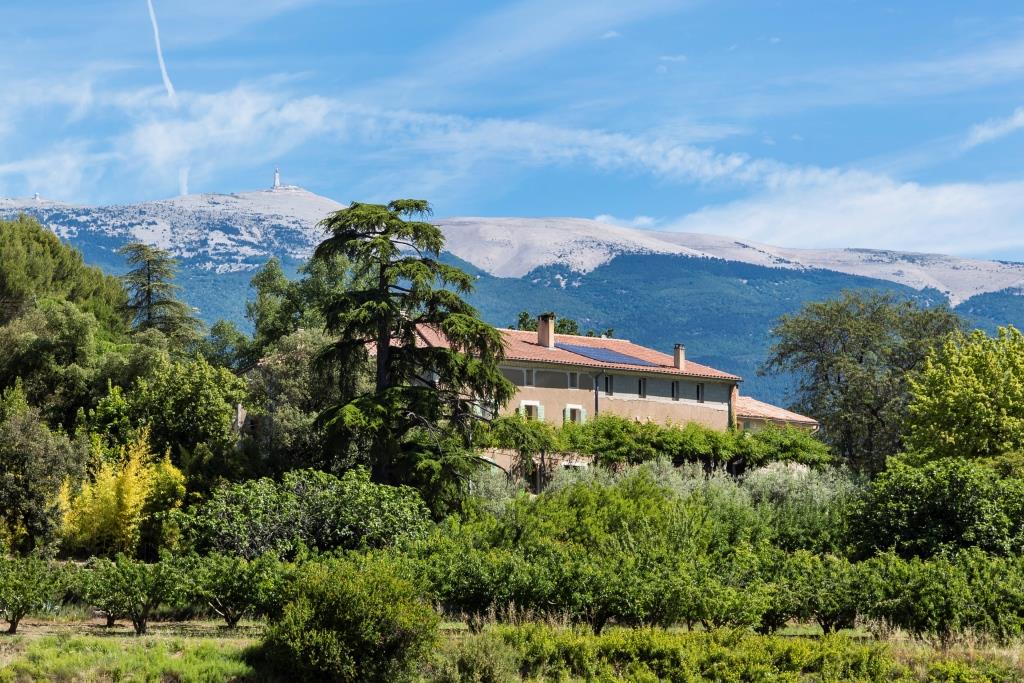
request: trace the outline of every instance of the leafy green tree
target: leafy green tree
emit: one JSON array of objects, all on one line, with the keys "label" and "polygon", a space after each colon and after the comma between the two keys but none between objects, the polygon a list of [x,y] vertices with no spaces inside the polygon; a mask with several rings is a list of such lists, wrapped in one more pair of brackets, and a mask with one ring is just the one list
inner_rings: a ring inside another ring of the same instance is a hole
[{"label": "leafy green tree", "polygon": [[[472,289],[472,276],[439,260],[444,241],[441,230],[426,222],[411,219],[430,213],[430,206],[422,200],[395,200],[387,206],[356,203],[329,216],[322,224],[331,234],[316,250],[314,261],[343,257],[350,262],[355,287],[334,294],[326,310],[327,329],[337,338],[324,358],[346,381],[345,399],[323,412],[324,422],[335,435],[365,452],[375,481],[394,483],[417,480],[435,491],[439,481],[459,482],[474,461],[469,452],[481,412],[496,412],[516,391],[497,369],[504,351],[500,334],[480,319],[476,311],[460,297]],[[356,394],[353,371],[373,362],[373,390]]]},{"label": "leafy green tree", "polygon": [[0,534],[13,549],[26,552],[49,545],[57,540],[61,522],[60,495],[65,479],[77,480],[84,474],[87,455],[86,449],[60,432],[54,432],[41,422],[38,411],[29,406],[19,384],[0,395],[0,500],[4,501],[0,509]]},{"label": "leafy green tree", "polygon": [[61,242],[57,236],[30,217],[21,216],[12,221],[0,220],[0,324],[4,324],[31,309],[37,300],[49,298],[71,302],[87,313],[91,313],[99,323],[102,337],[108,340],[123,338],[129,330],[129,321],[125,313],[126,293],[116,278],[105,275],[100,269],[84,265],[80,252]]},{"label": "leafy green tree", "polygon": [[848,293],[835,300],[809,304],[796,314],[783,316],[772,331],[776,340],[764,370],[773,373],[795,373],[797,380],[797,401],[794,408],[819,420],[824,439],[854,468],[873,473],[883,468],[886,456],[900,452],[903,445],[901,438],[910,400],[910,376],[923,368],[929,351],[943,342],[950,333],[961,329],[961,320],[946,307],[921,308],[911,300],[898,300],[882,293]]},{"label": "leafy green tree", "polygon": [[191,575],[192,594],[194,598],[206,604],[224,619],[229,628],[235,628],[242,618],[264,610],[282,588],[283,573],[279,561],[272,555],[264,555],[251,560],[246,558],[216,553],[212,553],[199,559]]},{"label": "leafy green tree", "polygon": [[248,414],[259,423],[253,435],[267,472],[277,475],[294,468],[311,467],[323,469],[339,469],[356,464],[341,460],[317,417],[322,410],[341,399],[336,387],[318,368],[316,358],[331,339],[322,330],[306,328],[287,335],[277,340],[246,375],[248,389],[245,404]]},{"label": "leafy green tree", "polygon": [[0,328],[0,344],[5,350],[0,357],[0,386],[10,386],[20,381],[31,403],[39,408],[49,423],[67,428],[73,424],[78,411],[90,405],[99,371],[99,345],[97,341],[100,331],[93,315],[82,311],[71,301],[46,299],[37,302],[35,306]]},{"label": "leafy green tree", "polygon": [[31,613],[58,602],[64,587],[64,571],[39,557],[27,557],[21,558],[0,556],[0,613],[9,623],[8,634],[15,634],[22,618]]},{"label": "leafy green tree", "polygon": [[931,556],[945,551],[974,547],[997,553],[1019,553],[1024,546],[1024,481],[1016,479],[1001,479],[989,468],[979,463],[961,459],[943,459],[916,466],[897,460],[873,480],[853,516],[853,536],[864,555],[893,548],[901,556]]},{"label": "leafy green tree", "polygon": [[938,557],[927,560],[916,558],[905,560],[888,553],[869,559],[864,565],[864,574],[867,615],[875,619],[882,620],[891,626],[904,629],[916,637],[933,639],[946,648],[972,624],[972,599],[971,588],[964,571],[949,557]]},{"label": "leafy green tree", "polygon": [[251,349],[250,339],[231,321],[219,320],[211,326],[209,333],[200,345],[201,354],[214,366],[230,368],[235,371],[241,370],[250,363]]},{"label": "leafy green tree", "polygon": [[114,560],[98,559],[80,577],[82,595],[90,604],[112,616],[131,619],[136,635],[143,635],[147,632],[148,622],[154,611],[162,605],[172,604],[184,596],[186,589],[186,567],[181,560],[165,557],[150,565],[119,553]]},{"label": "leafy green tree", "polygon": [[174,283],[177,272],[177,261],[165,250],[141,243],[128,243],[117,251],[126,258],[130,270],[122,278],[129,292],[128,308],[131,313],[137,330],[157,329],[169,337],[181,343],[193,342],[197,338],[201,323],[194,315],[191,308],[176,297],[180,287]]},{"label": "leafy green tree", "polygon": [[246,316],[252,323],[254,330],[253,347],[250,351],[250,361],[254,362],[266,354],[278,341],[303,329],[312,330],[324,329],[325,323],[324,311],[335,298],[354,285],[353,276],[348,259],[343,254],[327,258],[312,259],[298,268],[298,279],[289,279],[279,259],[273,257],[256,273],[251,282],[256,297],[246,304]]},{"label": "leafy green tree", "polygon": [[1024,449],[1024,334],[1012,327],[1000,329],[994,338],[981,331],[954,335],[929,355],[919,376],[911,379],[911,400],[907,417],[907,444],[911,448],[935,457],[992,457]]},{"label": "leafy green tree", "polygon": [[[190,360],[164,359],[149,376],[140,378],[128,396],[129,410],[136,428],[149,425],[153,449],[158,452],[169,451],[191,478],[205,478],[210,484],[215,477],[236,478],[245,472],[244,465],[233,457],[237,438],[234,431],[235,409],[244,396],[244,382],[228,369],[215,367],[200,356]],[[208,459],[200,457],[205,453]]]},{"label": "leafy green tree", "polygon": [[786,558],[784,571],[785,580],[796,597],[799,606],[793,615],[803,619],[814,619],[826,634],[845,628],[853,628],[859,612],[864,609],[863,572],[858,565],[853,564],[843,557],[830,554],[818,555],[800,549]]}]

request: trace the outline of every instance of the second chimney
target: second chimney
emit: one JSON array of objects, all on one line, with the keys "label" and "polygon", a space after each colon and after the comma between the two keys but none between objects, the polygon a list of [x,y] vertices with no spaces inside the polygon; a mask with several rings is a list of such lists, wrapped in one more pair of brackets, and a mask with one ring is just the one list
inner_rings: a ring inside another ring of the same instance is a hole
[{"label": "second chimney", "polygon": [[538,321],[538,345],[553,349],[555,345],[555,315],[552,313],[546,313],[539,316]]},{"label": "second chimney", "polygon": [[686,361],[685,356],[685,346],[680,343],[676,343],[674,349],[674,367],[681,370],[685,369],[685,365]]}]

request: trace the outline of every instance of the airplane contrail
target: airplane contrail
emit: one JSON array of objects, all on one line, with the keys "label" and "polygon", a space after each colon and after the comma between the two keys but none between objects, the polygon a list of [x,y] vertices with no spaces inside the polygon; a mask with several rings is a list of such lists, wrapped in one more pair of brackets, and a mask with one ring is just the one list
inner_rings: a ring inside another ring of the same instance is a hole
[{"label": "airplane contrail", "polygon": [[177,106],[177,96],[172,82],[169,76],[162,50],[158,23],[154,7],[153,0],[147,0],[148,8],[153,30],[157,55],[164,85],[169,98],[173,105]]}]

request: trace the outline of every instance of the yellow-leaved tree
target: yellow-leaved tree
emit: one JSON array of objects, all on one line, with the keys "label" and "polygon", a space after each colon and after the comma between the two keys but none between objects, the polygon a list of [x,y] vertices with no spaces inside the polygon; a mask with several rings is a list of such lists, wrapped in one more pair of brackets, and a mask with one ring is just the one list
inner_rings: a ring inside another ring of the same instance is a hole
[{"label": "yellow-leaved tree", "polygon": [[[148,429],[142,429],[127,445],[106,453],[99,441],[94,442],[96,468],[92,478],[84,482],[77,492],[72,491],[70,484],[66,482],[62,497],[64,512],[63,538],[67,552],[78,555],[113,555],[120,552],[133,555],[144,549],[148,555],[159,545],[160,523],[165,513],[181,505],[185,492],[185,476],[170,462],[169,455],[158,457],[151,451]],[[140,542],[148,547],[140,548]]]}]

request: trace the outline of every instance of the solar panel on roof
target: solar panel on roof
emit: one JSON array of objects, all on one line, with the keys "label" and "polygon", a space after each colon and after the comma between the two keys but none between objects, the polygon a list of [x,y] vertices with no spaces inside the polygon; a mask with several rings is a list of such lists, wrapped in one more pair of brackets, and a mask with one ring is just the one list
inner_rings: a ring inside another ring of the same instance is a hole
[{"label": "solar panel on roof", "polygon": [[610,363],[651,367],[658,367],[658,364],[605,348],[556,342],[554,347],[597,361]]}]

